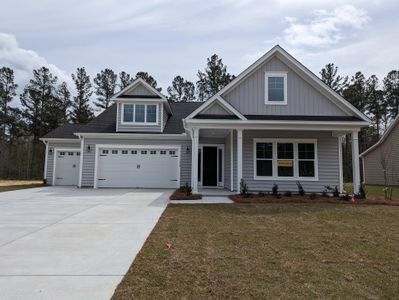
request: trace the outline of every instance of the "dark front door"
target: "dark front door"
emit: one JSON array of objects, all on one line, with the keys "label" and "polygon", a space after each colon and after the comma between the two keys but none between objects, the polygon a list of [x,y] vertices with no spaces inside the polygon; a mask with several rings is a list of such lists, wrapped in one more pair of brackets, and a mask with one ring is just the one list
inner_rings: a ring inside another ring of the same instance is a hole
[{"label": "dark front door", "polygon": [[217,186],[217,147],[208,147],[204,146],[203,149],[203,186]]}]

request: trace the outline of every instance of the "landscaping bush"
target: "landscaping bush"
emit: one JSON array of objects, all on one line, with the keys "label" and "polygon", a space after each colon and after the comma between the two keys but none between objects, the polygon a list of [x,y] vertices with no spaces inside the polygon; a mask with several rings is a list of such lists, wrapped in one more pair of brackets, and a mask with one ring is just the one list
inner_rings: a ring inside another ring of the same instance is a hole
[{"label": "landscaping bush", "polygon": [[336,185],[333,192],[333,196],[337,198],[339,197],[339,191],[337,186]]},{"label": "landscaping bush", "polygon": [[302,196],[306,195],[305,194],[305,191],[303,187],[299,181],[297,182],[296,182],[298,189],[298,194]]},{"label": "landscaping bush", "polygon": [[284,194],[285,197],[291,197],[292,195],[291,191],[286,191]]},{"label": "landscaping bush", "polygon": [[186,182],[184,186],[181,186],[179,190],[181,191],[179,192],[186,194],[184,195],[191,196],[192,194],[192,187]]},{"label": "landscaping bush", "polygon": [[242,179],[241,178],[240,185],[240,195],[244,196],[248,196],[248,187],[244,180]]},{"label": "landscaping bush", "polygon": [[272,190],[272,195],[276,197],[278,194],[278,185],[276,184],[274,184]]},{"label": "landscaping bush", "polygon": [[365,199],[367,195],[367,191],[365,189],[363,184],[361,184],[359,188],[359,193],[354,196],[358,199]]},{"label": "landscaping bush", "polygon": [[350,198],[349,194],[345,192],[345,193],[340,194],[339,196],[340,200],[347,201],[351,200],[350,199]]}]

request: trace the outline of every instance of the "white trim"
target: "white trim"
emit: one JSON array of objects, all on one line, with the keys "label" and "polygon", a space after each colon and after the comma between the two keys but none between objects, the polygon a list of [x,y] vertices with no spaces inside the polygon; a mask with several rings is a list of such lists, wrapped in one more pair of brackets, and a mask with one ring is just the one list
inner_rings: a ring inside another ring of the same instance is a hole
[{"label": "white trim", "polygon": [[76,136],[81,137],[93,138],[116,139],[139,139],[162,140],[173,139],[180,140],[188,140],[188,137],[186,133],[178,134],[173,134],[143,133],[138,134],[134,133],[90,133],[78,132],[80,133],[75,133]]},{"label": "white trim", "polygon": [[79,143],[79,139],[73,138],[40,138],[39,140],[43,141],[44,142],[58,142],[75,143]]},{"label": "white trim", "polygon": [[160,114],[160,132],[163,132],[164,128],[163,119],[164,112],[163,103],[160,104],[160,110],[159,108]]},{"label": "white trim", "polygon": [[82,137],[81,140],[81,145],[80,152],[81,150],[80,157],[80,165],[79,176],[78,187],[80,188],[82,185],[82,180],[83,164],[84,147],[84,137]]},{"label": "white trim", "polygon": [[233,150],[234,144],[234,135],[233,137],[234,132],[231,128],[230,133],[230,189],[233,193],[234,189],[234,160],[234,148]]},{"label": "white trim", "polygon": [[399,125],[399,116],[397,116],[392,122],[377,143],[372,146],[360,154],[361,158],[362,157],[366,155],[373,150],[383,143],[388,137],[391,131],[395,128],[398,123]]},{"label": "white trim", "polygon": [[47,141],[44,141],[45,145],[45,159],[44,168],[43,179],[46,180],[47,178],[47,172],[48,160],[48,156],[49,146]]},{"label": "white trim", "polygon": [[355,194],[359,193],[360,185],[360,180],[359,151],[358,135],[358,131],[354,131],[351,133],[352,151],[352,167],[353,187],[353,193]]},{"label": "white trim", "polygon": [[369,124],[371,123],[371,120],[352,105],[342,97],[330,88],[324,83],[314,74],[310,71],[280,46],[276,45],[270,50],[246,69],[227,85],[223,88],[217,93],[208,100],[209,101],[213,99],[222,95],[234,87],[238,84],[248,76],[258,69],[258,67],[276,55],[291,67],[296,68],[299,76],[300,76],[316,88],[316,87],[328,97],[333,102],[340,107],[344,108],[353,113],[362,119]]},{"label": "white trim", "polygon": [[[56,166],[57,156],[57,152],[70,152],[75,151],[80,152],[80,148],[59,148],[53,147],[53,156],[54,154],[53,163],[53,167],[52,182],[51,186],[55,186],[55,178]],[[80,153],[80,156],[82,156],[82,153]]]},{"label": "white trim", "polygon": [[199,129],[195,128],[194,128],[192,132],[191,138],[192,140],[192,156],[191,171],[192,169],[191,176],[191,185],[194,193],[198,192],[198,155],[199,135]]},{"label": "white trim", "polygon": [[178,174],[177,175],[178,177],[177,186],[180,186],[181,182],[180,175],[181,171],[180,170],[181,166],[180,162],[181,158],[181,146],[179,145],[133,145],[113,144],[96,144],[95,147],[95,156],[94,177],[93,188],[96,189],[98,188],[98,162],[99,152],[100,148],[106,148],[129,149],[158,149],[177,150],[178,156],[178,166],[177,170]]},{"label": "white trim", "polygon": [[230,112],[237,116],[240,120],[246,120],[246,118],[237,110],[230,104],[220,96],[212,99],[207,100],[189,115],[184,119],[186,120],[193,119],[195,116],[207,108],[211,106],[210,105],[216,101],[225,109]]},{"label": "white trim", "polygon": [[[121,125],[125,125],[144,126],[158,126],[158,122],[159,118],[158,117],[159,109],[159,105],[157,104],[137,103],[122,103],[122,104]],[[148,105],[152,105],[156,107],[156,118],[155,122],[147,122],[147,107]],[[133,105],[133,120],[132,122],[124,121],[124,113],[125,105]],[[144,122],[136,122],[135,119],[136,105],[143,105],[144,107]]]},{"label": "white trim", "polygon": [[[274,72],[268,71],[266,72],[265,73],[265,98],[264,100],[266,105],[287,105],[287,90],[288,92],[287,85],[287,72]],[[281,101],[269,100],[268,89],[268,78],[270,77],[283,77],[284,81],[284,101]]]},{"label": "white trim", "polygon": [[240,191],[240,187],[241,179],[243,179],[243,130],[241,129],[237,129],[237,189],[238,193]]},{"label": "white trim", "polygon": [[186,124],[214,124],[212,125],[221,124],[227,124],[235,126],[251,125],[255,124],[274,125],[282,125],[287,124],[296,126],[297,125],[345,125],[361,127],[367,125],[367,123],[362,121],[302,121],[280,120],[245,120],[239,121],[235,120],[217,120],[195,119],[186,120]]},{"label": "white trim", "polygon": [[224,144],[219,144],[217,143],[213,144],[207,143],[205,144],[199,144],[199,145],[198,149],[201,150],[201,177],[202,178],[198,179],[198,184],[202,187],[206,188],[211,187],[215,187],[213,186],[203,186],[203,172],[204,166],[203,151],[203,147],[213,147],[217,148],[217,183],[216,187],[224,187],[225,171],[224,164],[222,170],[222,179],[223,180],[219,181],[219,173],[220,169],[219,162],[219,150],[222,150],[222,160],[224,163],[225,159],[225,153]]},{"label": "white trim", "polygon": [[123,121],[120,118],[120,113],[119,111],[120,107],[119,103],[116,103],[117,109],[116,124],[116,132],[120,131],[119,130],[119,122]]},{"label": "white trim", "polygon": [[342,193],[344,190],[343,177],[343,163],[342,146],[342,136],[338,136],[337,138],[338,142],[338,147],[339,165],[339,191]]},{"label": "white trim", "polygon": [[[279,138],[254,138],[253,141],[253,172],[254,180],[261,180],[266,181],[270,180],[277,181],[319,181],[318,166],[318,146],[317,139],[301,139]],[[277,143],[292,143],[294,147],[293,169],[294,175],[293,177],[282,177],[278,176],[277,158]],[[273,153],[272,162],[273,172],[273,176],[256,176],[256,143],[273,143],[272,149]],[[310,143],[314,144],[314,152],[315,158],[311,161],[314,161],[315,175],[314,177],[299,177],[299,168],[298,147],[298,143]]]}]

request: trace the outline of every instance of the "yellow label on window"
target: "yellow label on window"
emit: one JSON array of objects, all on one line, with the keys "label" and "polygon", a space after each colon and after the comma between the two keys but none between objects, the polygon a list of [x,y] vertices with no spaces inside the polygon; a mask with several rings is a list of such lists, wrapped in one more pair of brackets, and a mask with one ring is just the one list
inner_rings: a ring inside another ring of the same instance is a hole
[{"label": "yellow label on window", "polygon": [[291,160],[278,160],[277,163],[278,167],[293,167],[293,161]]}]

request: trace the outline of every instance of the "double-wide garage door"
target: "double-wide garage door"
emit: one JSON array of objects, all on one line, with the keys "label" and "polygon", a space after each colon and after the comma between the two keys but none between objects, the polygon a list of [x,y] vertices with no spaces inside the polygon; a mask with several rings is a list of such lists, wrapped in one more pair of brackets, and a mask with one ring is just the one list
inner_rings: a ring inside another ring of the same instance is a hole
[{"label": "double-wide garage door", "polygon": [[97,162],[97,187],[145,188],[174,188],[178,187],[179,181],[179,149],[170,149],[154,148],[151,147],[129,148],[107,147],[105,148],[99,148]]}]

